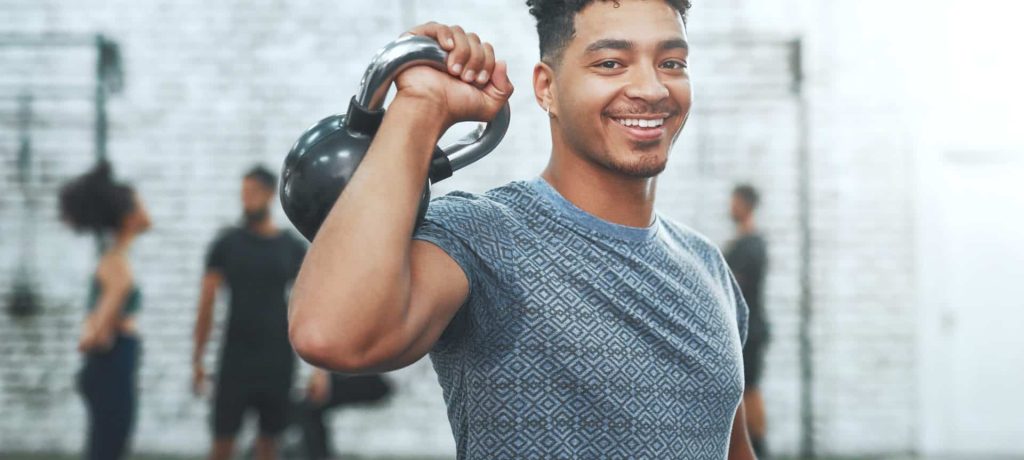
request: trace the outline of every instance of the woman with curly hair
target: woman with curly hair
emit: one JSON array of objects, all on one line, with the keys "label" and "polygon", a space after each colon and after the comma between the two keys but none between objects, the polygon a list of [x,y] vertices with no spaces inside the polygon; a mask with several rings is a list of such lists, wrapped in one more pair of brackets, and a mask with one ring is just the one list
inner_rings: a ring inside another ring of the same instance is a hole
[{"label": "woman with curly hair", "polygon": [[141,201],[132,187],[113,181],[110,163],[102,162],[91,170],[65,184],[60,191],[60,209],[62,220],[77,232],[96,232],[104,238],[104,249],[91,280],[87,305],[88,313],[82,327],[78,348],[85,356],[85,363],[78,377],[78,385],[87,405],[89,419],[86,458],[110,460],[125,457],[134,422],[136,407],[136,378],[139,360],[140,347],[135,318],[141,306],[141,292],[135,284],[127,254],[135,238],[151,226],[150,219]]}]

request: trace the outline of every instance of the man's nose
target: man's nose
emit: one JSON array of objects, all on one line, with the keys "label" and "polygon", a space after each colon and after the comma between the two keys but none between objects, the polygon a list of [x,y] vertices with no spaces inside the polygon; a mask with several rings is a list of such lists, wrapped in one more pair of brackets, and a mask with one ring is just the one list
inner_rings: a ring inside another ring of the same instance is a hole
[{"label": "man's nose", "polygon": [[657,69],[650,66],[639,66],[634,68],[630,81],[625,93],[627,97],[632,98],[645,100],[649,103],[655,103],[660,101],[669,97],[669,91],[665,84],[660,80]]}]

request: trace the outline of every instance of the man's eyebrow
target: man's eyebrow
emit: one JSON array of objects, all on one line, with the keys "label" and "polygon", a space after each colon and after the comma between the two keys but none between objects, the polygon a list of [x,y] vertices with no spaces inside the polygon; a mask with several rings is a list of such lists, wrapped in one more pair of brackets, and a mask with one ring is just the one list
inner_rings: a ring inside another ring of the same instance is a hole
[{"label": "man's eyebrow", "polygon": [[688,50],[688,42],[681,38],[677,38],[660,42],[658,46],[659,51],[665,51],[675,49],[679,49]]},{"label": "man's eyebrow", "polygon": [[607,49],[616,50],[631,50],[634,48],[634,44],[630,41],[618,39],[602,39],[592,43],[586,47],[584,54],[588,54]]},{"label": "man's eyebrow", "polygon": [[[628,51],[635,48],[635,44],[631,41],[619,39],[602,39],[592,43],[586,47],[584,54],[588,54],[603,50],[617,50]],[[658,51],[664,51],[678,49],[688,50],[688,42],[681,38],[675,38],[662,41],[658,45]]]}]

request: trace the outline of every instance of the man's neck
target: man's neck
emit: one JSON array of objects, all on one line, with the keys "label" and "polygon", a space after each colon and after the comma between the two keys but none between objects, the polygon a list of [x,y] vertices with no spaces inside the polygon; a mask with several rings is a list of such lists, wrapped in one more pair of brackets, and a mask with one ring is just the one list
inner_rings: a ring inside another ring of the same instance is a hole
[{"label": "man's neck", "polygon": [[647,227],[653,223],[656,178],[639,178],[626,176],[601,167],[570,154],[568,155],[553,155],[542,176],[559,194],[582,210],[603,220],[621,225],[633,227]]},{"label": "man's neck", "polygon": [[754,234],[756,231],[756,227],[753,218],[748,218],[738,223],[737,228],[738,232],[740,236],[748,236]]},{"label": "man's neck", "polygon": [[247,225],[247,228],[254,233],[263,236],[275,236],[278,232],[278,230],[271,219],[268,217],[263,219],[258,222]]}]

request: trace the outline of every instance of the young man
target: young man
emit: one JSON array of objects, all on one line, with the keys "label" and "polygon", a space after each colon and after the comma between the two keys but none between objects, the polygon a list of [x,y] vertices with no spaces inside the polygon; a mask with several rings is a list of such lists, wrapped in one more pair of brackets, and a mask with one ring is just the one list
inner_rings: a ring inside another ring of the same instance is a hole
[{"label": "young man", "polygon": [[274,225],[269,212],[270,201],[276,196],[276,176],[265,168],[255,167],[242,180],[243,225],[224,230],[211,245],[207,256],[195,329],[193,361],[193,383],[196,394],[202,393],[206,374],[202,360],[212,325],[214,300],[219,286],[226,285],[230,292],[230,308],[219,361],[212,417],[214,444],[209,458],[217,460],[230,458],[245,413],[252,408],[259,414],[259,435],[256,445],[257,458],[263,460],[277,458],[277,437],[286,427],[290,392],[295,364],[294,353],[287,336],[287,289],[296,276],[305,254],[305,243]]},{"label": "young man", "polygon": [[759,385],[764,363],[764,353],[769,340],[769,328],[763,306],[763,287],[767,264],[767,246],[765,240],[757,230],[754,212],[759,202],[759,194],[752,186],[743,184],[736,187],[731,195],[730,214],[736,226],[738,235],[728,246],[725,252],[725,258],[733,273],[749,306],[749,333],[743,352],[745,383],[744,401],[748,430],[755,453],[761,458],[767,455],[765,446],[766,422],[763,400]]},{"label": "young man", "polygon": [[535,0],[527,2],[538,21],[542,58],[533,71],[535,100],[549,116],[552,139],[551,160],[540,178],[505,185],[482,195],[455,193],[432,201],[425,221],[411,239],[420,192],[435,141],[455,121],[492,119],[513,92],[504,62],[496,61],[492,47],[459,28],[430,23],[409,31],[436,39],[450,54],[446,73],[422,66],[405,70],[396,81],[398,91],[363,162],[321,227],[297,279],[290,319],[290,338],[303,358],[317,365],[348,372],[382,371],[406,366],[430,352],[443,389],[460,458],[679,458],[694,459],[753,458],[743,422],[741,349],[747,309],[718,250],[704,238],[654,213],[655,182],[688,115],[691,99],[684,20],[687,2],[654,0],[590,1]]}]

